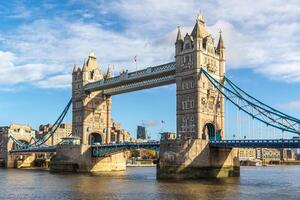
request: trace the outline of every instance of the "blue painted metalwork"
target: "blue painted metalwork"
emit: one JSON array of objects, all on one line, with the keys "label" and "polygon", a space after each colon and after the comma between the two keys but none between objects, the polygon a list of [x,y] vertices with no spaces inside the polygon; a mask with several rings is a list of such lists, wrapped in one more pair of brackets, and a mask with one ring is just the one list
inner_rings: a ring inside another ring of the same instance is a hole
[{"label": "blue painted metalwork", "polygon": [[281,139],[273,140],[267,139],[265,140],[214,140],[209,142],[210,147],[218,147],[237,148],[300,148],[300,141],[298,138],[297,140],[293,139]]},{"label": "blue painted metalwork", "polygon": [[211,75],[203,68],[201,68],[200,73],[203,73],[208,79],[213,86],[227,99],[241,110],[248,114],[254,119],[266,124],[266,125],[274,127],[281,130],[293,133],[300,134],[300,120],[290,116],[282,113],[271,107],[264,104],[252,97],[244,91],[239,88],[232,83],[228,78],[224,78],[224,82],[226,79],[229,84],[228,88],[221,80],[218,80]]},{"label": "blue painted metalwork", "polygon": [[[216,148],[300,148],[300,140],[296,139],[281,139],[273,140],[268,139],[264,140],[215,140],[209,141],[209,146]],[[149,149],[159,151],[160,146],[160,142],[159,141],[155,142],[131,143],[115,144],[93,145],[92,148],[92,157],[102,157],[106,156],[120,152],[133,149]],[[37,153],[56,152],[56,146],[50,146],[48,147],[41,147],[35,148],[19,149],[10,151],[10,153],[22,154],[23,153]]]},{"label": "blue painted metalwork", "polygon": [[30,144],[25,144],[25,143],[18,140],[11,135],[10,134],[9,139],[12,139],[16,145],[16,149],[19,150],[19,149],[23,150],[27,149],[29,150],[33,148],[40,148],[38,147],[44,148],[48,146],[48,145],[44,144],[51,138],[63,121],[72,103],[72,99],[71,99],[58,118],[55,122],[49,129],[49,131],[42,137],[44,138],[38,139],[33,137],[34,142]]},{"label": "blue painted metalwork", "polygon": [[20,154],[25,153],[47,153],[56,152],[57,147],[55,146],[51,146],[47,147],[41,147],[31,148],[21,149],[11,150],[10,153]]},{"label": "blue painted metalwork", "polygon": [[160,142],[156,141],[158,142],[151,142],[133,143],[114,144],[95,145],[92,146],[92,157],[101,157],[113,154],[127,150],[134,149],[141,149],[139,148],[145,149],[149,149],[157,151],[159,151],[160,143]]},{"label": "blue painted metalwork", "polygon": [[147,80],[141,80],[143,81],[129,83],[119,86],[104,90],[103,92],[104,94],[113,95],[119,94],[127,92],[133,91],[150,88],[166,85],[170,84],[175,83],[175,75],[167,75],[169,76],[164,76]]},{"label": "blue painted metalwork", "polygon": [[29,147],[38,147],[46,143],[56,131],[63,121],[72,103],[72,99],[70,99],[67,105],[59,117],[55,122],[49,129],[49,130],[44,136],[44,137],[29,145]]}]

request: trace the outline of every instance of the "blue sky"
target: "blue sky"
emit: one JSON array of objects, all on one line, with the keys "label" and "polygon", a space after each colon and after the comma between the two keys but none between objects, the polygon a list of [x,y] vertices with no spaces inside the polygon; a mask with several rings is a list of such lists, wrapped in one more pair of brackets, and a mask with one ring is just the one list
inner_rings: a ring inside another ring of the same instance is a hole
[{"label": "blue sky", "polygon": [[[242,88],[268,104],[296,117],[300,118],[300,96],[299,92],[300,80],[300,23],[300,4],[293,1],[268,0],[261,2],[230,0],[225,1],[173,0],[148,0],[142,1],[136,0],[96,1],[74,0],[56,1],[36,1],[32,0],[16,1],[0,1],[0,125],[6,125],[13,122],[29,124],[36,128],[42,123],[50,123],[54,121],[70,98],[71,71],[74,64],[81,66],[90,51],[94,50],[101,68],[105,71],[109,64],[114,65],[114,73],[118,74],[123,68],[127,68],[131,71],[136,68],[132,58],[137,55],[138,67],[141,68],[174,60],[174,42],[177,24],[182,26],[184,32],[189,32],[193,27],[197,13],[201,10],[205,17],[208,28],[212,35],[216,37],[220,28],[222,29],[227,53],[227,75]],[[164,130],[175,130],[175,86],[169,86],[120,95],[113,97],[113,118],[122,124],[124,128],[131,132],[135,132],[137,124],[141,124],[142,119],[146,124],[153,138],[157,138],[161,120],[165,120]],[[71,121],[70,113],[67,120]]]}]

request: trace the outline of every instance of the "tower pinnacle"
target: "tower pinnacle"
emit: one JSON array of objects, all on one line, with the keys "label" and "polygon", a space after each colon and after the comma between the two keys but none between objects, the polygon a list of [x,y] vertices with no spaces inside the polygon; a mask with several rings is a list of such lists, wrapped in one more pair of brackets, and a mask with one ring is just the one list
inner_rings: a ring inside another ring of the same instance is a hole
[{"label": "tower pinnacle", "polygon": [[201,12],[201,10],[197,15],[197,21],[200,21],[204,23],[205,22],[204,17]]},{"label": "tower pinnacle", "polygon": [[218,43],[217,48],[217,50],[224,49],[225,49],[224,41],[223,40],[222,36],[222,32],[220,29],[219,34],[220,34]]},{"label": "tower pinnacle", "polygon": [[96,57],[94,51],[92,50],[89,55],[89,57],[96,59]]},{"label": "tower pinnacle", "polygon": [[111,69],[110,68],[110,64],[107,69],[107,71],[105,77],[107,78],[111,78],[112,76]]},{"label": "tower pinnacle", "polygon": [[181,41],[183,41],[181,33],[180,26],[178,26],[178,30],[177,35],[176,42]]}]

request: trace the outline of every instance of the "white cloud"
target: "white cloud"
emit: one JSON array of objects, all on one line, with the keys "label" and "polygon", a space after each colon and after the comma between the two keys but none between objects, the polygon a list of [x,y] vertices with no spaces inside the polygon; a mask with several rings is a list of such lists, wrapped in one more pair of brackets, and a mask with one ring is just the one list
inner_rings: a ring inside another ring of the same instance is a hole
[{"label": "white cloud", "polygon": [[[100,6],[101,9],[112,10],[129,21],[127,33],[137,35],[142,34],[148,38],[153,36],[160,37],[164,32],[173,31],[176,24],[187,25],[192,25],[196,12],[202,8],[212,34],[216,36],[218,29],[222,29],[224,35],[227,53],[227,69],[250,68],[254,68],[255,71],[269,78],[277,80],[290,81],[289,79],[283,77],[295,76],[295,70],[297,75],[293,80],[299,82],[300,74],[300,63],[298,56],[299,54],[300,40],[298,36],[300,29],[299,19],[300,2],[294,1],[278,1],[270,0],[255,2],[249,0],[243,1],[236,0],[220,1],[198,1],[194,0],[186,1],[175,0],[171,1],[161,0],[145,1],[141,2],[136,0],[121,0]],[[269,72],[269,69],[275,66],[286,66],[285,69],[275,69],[276,73]]]},{"label": "white cloud", "polygon": [[41,80],[46,77],[48,76],[56,73],[60,73],[62,69],[62,66],[57,65],[37,64],[30,64],[16,65],[15,63],[17,59],[15,55],[13,53],[0,51],[0,83],[5,86],[14,84],[25,83],[27,82],[32,83],[35,81]]},{"label": "white cloud", "polygon": [[38,81],[36,85],[39,87],[44,88],[67,88],[71,86],[71,78],[72,78],[70,74],[60,74],[62,75],[53,76],[44,80]]},{"label": "white cloud", "polygon": [[155,127],[159,125],[159,121],[157,120],[144,120],[143,123],[144,126],[149,127]]},{"label": "white cloud", "polygon": [[284,104],[278,105],[281,107],[285,109],[295,110],[299,110],[300,108],[300,101],[291,101],[293,102],[289,102]]},{"label": "white cloud", "polygon": [[[9,51],[0,51],[0,84],[14,84],[29,82],[39,87],[48,88],[52,87],[57,88],[67,87],[71,84],[69,76],[74,63],[81,65],[83,58],[87,56],[90,50],[94,50],[102,68],[106,68],[108,64],[114,64],[116,72],[124,68],[135,71],[135,65],[133,61],[133,56],[138,55],[138,66],[141,68],[174,60],[174,43],[177,25],[182,25],[184,29],[190,31],[194,24],[196,13],[201,9],[204,13],[210,32],[217,38],[220,27],[223,31],[227,54],[227,69],[251,68],[257,73],[261,74],[271,79],[290,82],[300,82],[300,62],[299,55],[300,39],[298,35],[300,31],[299,17],[300,7],[299,2],[291,1],[277,1],[267,0],[254,3],[250,0],[242,1],[236,0],[205,2],[194,0],[187,1],[175,0],[170,1],[164,0],[120,0],[83,3],[84,7],[82,12],[76,11],[82,17],[77,20],[69,20],[65,14],[52,19],[36,19],[24,24],[8,34],[0,34],[1,42]],[[106,19],[107,16],[115,16],[116,21],[111,24],[121,24],[120,29],[108,29],[106,24],[97,23],[97,18]],[[88,22],[81,19],[88,18]],[[11,77],[9,73],[15,73]]]}]

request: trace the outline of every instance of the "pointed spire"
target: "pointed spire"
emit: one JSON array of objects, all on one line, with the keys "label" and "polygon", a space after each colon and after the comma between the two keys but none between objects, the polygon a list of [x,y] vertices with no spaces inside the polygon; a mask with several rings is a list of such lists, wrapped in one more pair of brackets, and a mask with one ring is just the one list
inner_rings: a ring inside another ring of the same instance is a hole
[{"label": "pointed spire", "polygon": [[200,38],[205,36],[206,35],[205,24],[204,18],[202,14],[201,13],[200,11],[197,16],[196,22],[192,32],[191,35],[195,38]]},{"label": "pointed spire", "polygon": [[87,65],[85,57],[83,63],[82,71],[86,71]]},{"label": "pointed spire", "polygon": [[106,76],[106,78],[111,78],[112,76],[112,74],[110,68],[110,64],[107,69]]},{"label": "pointed spire", "polygon": [[89,55],[89,58],[93,58],[96,59],[96,58],[95,54],[93,50],[92,49]]},{"label": "pointed spire", "polygon": [[224,49],[225,49],[224,41],[223,40],[222,36],[222,32],[220,29],[219,34],[220,34],[218,43],[217,48],[217,50]]},{"label": "pointed spire", "polygon": [[77,67],[75,63],[74,65],[73,69],[73,73],[77,71]]},{"label": "pointed spire", "polygon": [[200,10],[199,13],[197,15],[197,21],[199,21],[203,23],[205,23],[204,17],[201,12]]},{"label": "pointed spire", "polygon": [[183,41],[181,33],[180,26],[178,26],[178,30],[177,35],[176,42]]}]

